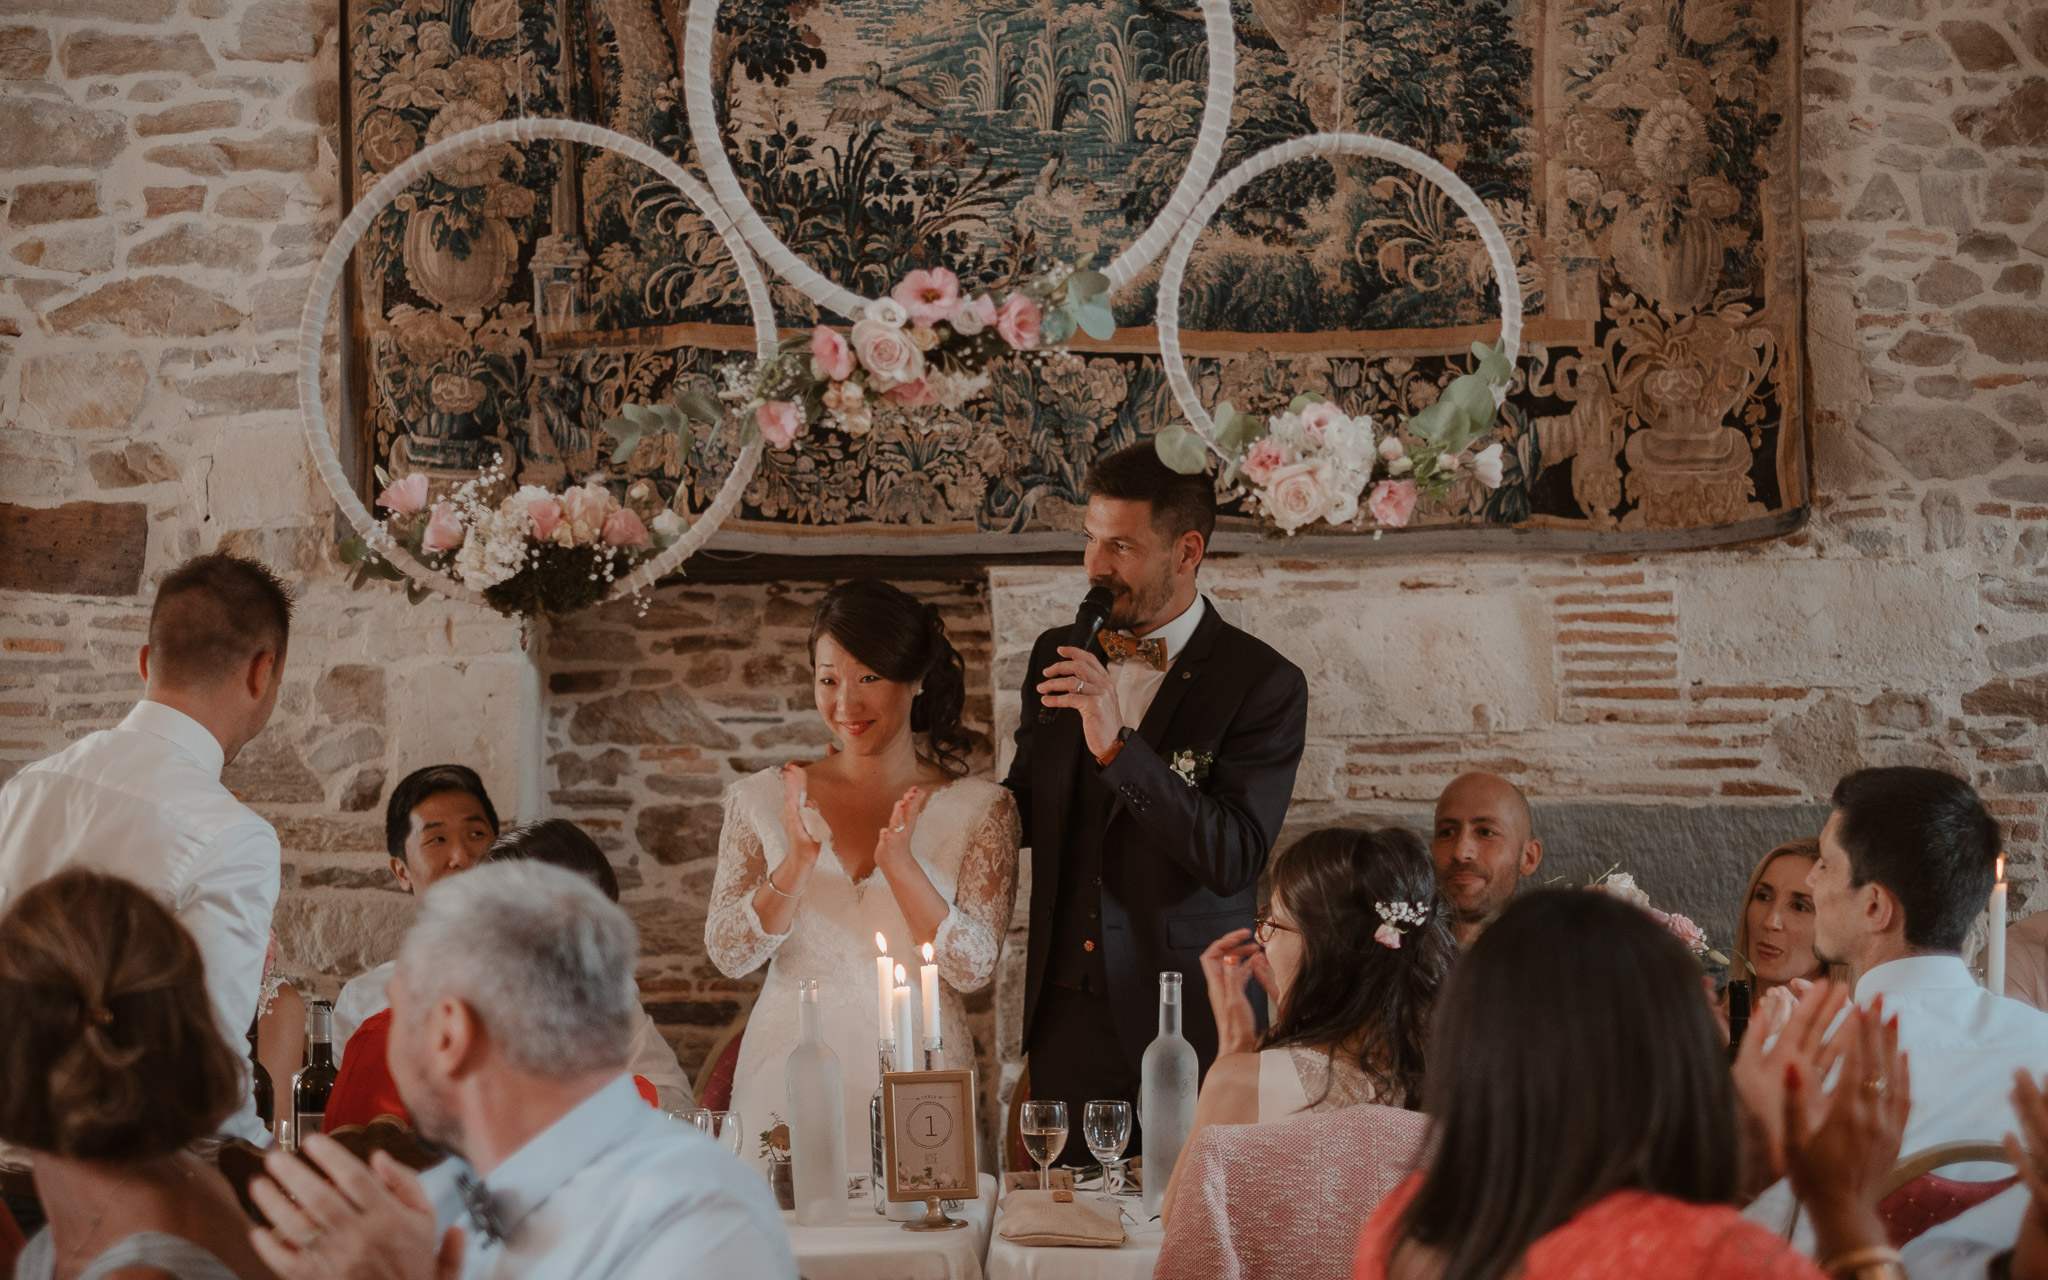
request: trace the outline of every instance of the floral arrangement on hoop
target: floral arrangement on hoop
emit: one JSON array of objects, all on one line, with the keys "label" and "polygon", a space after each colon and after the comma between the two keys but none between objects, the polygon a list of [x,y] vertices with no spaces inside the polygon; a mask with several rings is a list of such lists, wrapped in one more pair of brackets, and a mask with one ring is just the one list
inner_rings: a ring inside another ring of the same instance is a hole
[{"label": "floral arrangement on hoop", "polygon": [[[847,334],[825,324],[783,340],[774,358],[721,366],[726,386],[718,397],[741,416],[741,448],[760,438],[782,450],[823,420],[849,435],[864,436],[872,429],[874,406],[885,401],[905,409],[959,408],[983,396],[990,388],[989,364],[1001,357],[1031,353],[1058,353],[1077,331],[1105,340],[1116,331],[1108,300],[1108,278],[1083,260],[1077,265],[1058,263],[1030,277],[1000,297],[990,288],[964,289],[955,273],[944,267],[912,270],[886,296],[872,300]],[[615,460],[623,460],[645,433],[687,430],[688,420],[717,423],[725,412],[703,395],[683,392],[671,404],[629,405],[602,427],[621,441]]]},{"label": "floral arrangement on hoop", "polygon": [[1224,461],[1223,485],[1238,496],[1249,496],[1260,519],[1289,536],[1320,520],[1333,527],[1355,526],[1364,512],[1378,527],[1405,527],[1420,498],[1443,499],[1459,476],[1469,474],[1491,491],[1502,483],[1502,444],[1472,448],[1492,428],[1497,410],[1496,390],[1510,384],[1514,367],[1502,348],[1476,342],[1471,346],[1479,367],[1452,380],[1435,402],[1404,420],[1399,430],[1376,436],[1370,415],[1350,416],[1320,394],[1298,394],[1285,411],[1263,421],[1226,401],[1216,406],[1214,439],[1206,441],[1188,422],[1175,422],[1153,438],[1160,459],[1177,472],[1193,475],[1206,469],[1211,451]]},{"label": "floral arrangement on hoop", "polygon": [[636,481],[616,498],[601,473],[558,493],[538,486],[521,486],[498,501],[490,500],[507,476],[503,454],[492,465],[431,504],[427,474],[416,471],[395,482],[379,467],[376,474],[384,487],[375,504],[388,513],[369,535],[345,539],[338,550],[356,589],[373,580],[404,581],[409,599],[416,604],[432,591],[406,577],[379,548],[401,545],[422,563],[450,574],[506,616],[573,613],[605,598],[617,577],[676,541],[688,526],[683,515],[663,503],[650,480]]},{"label": "floral arrangement on hoop", "polygon": [[1697,960],[1725,965],[1729,962],[1726,955],[1709,947],[1705,931],[1683,914],[1663,912],[1652,905],[1648,894],[1638,886],[1631,874],[1619,871],[1618,867],[1610,869],[1587,885],[1588,889],[1598,890],[1642,908],[1683,944]]}]

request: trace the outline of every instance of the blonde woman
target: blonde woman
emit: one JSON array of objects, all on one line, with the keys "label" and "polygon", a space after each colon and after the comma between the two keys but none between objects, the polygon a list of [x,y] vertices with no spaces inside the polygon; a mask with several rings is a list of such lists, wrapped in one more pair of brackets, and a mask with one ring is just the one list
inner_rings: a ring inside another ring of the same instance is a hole
[{"label": "blonde woman", "polygon": [[1814,953],[1815,924],[1813,899],[1806,880],[1820,853],[1817,838],[1800,838],[1778,845],[1762,857],[1750,876],[1737,920],[1729,976],[1732,981],[1747,981],[1751,984],[1752,1010],[1761,1009],[1764,995],[1795,980],[1832,976],[1846,982],[1846,972],[1830,974],[1830,967]]}]

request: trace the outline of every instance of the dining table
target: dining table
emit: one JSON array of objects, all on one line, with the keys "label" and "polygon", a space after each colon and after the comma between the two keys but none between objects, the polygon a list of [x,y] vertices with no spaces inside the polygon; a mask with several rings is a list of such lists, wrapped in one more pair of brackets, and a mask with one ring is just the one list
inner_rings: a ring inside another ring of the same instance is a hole
[{"label": "dining table", "polygon": [[1117,1248],[1025,1246],[1001,1237],[1001,1210],[997,1210],[984,1268],[985,1280],[1149,1280],[1158,1260],[1164,1231],[1158,1219],[1145,1219],[1139,1198],[1132,1196],[1104,1197],[1088,1190],[1077,1191],[1077,1198],[1092,1201],[1099,1212],[1113,1205],[1121,1214],[1126,1233],[1125,1243]]},{"label": "dining table", "polygon": [[986,1172],[979,1177],[979,1196],[972,1201],[950,1202],[949,1216],[969,1224],[963,1229],[935,1231],[907,1231],[903,1224],[876,1214],[867,1195],[849,1200],[846,1221],[828,1226],[797,1225],[793,1211],[781,1214],[788,1229],[799,1273],[803,1280],[982,1280],[997,1203],[997,1180]]}]

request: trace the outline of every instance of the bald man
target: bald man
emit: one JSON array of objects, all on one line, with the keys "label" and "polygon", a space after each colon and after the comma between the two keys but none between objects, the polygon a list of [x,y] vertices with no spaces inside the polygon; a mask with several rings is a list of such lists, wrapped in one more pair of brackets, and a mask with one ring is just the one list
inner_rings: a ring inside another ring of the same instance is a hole
[{"label": "bald man", "polygon": [[1440,795],[1435,808],[1432,857],[1439,886],[1455,911],[1454,934],[1460,946],[1467,945],[1513,898],[1521,879],[1535,872],[1542,859],[1542,845],[1533,835],[1531,812],[1525,795],[1509,781],[1487,773],[1468,773],[1455,778]]}]

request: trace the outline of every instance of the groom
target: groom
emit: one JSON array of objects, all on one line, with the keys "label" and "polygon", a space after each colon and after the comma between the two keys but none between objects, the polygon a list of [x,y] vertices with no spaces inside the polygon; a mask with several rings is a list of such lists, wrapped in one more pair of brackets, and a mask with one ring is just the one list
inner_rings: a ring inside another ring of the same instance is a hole
[{"label": "groom", "polygon": [[1006,784],[1016,796],[1033,862],[1024,1033],[1032,1099],[1065,1100],[1074,1125],[1089,1099],[1138,1100],[1141,1055],[1157,1033],[1158,974],[1169,969],[1183,974],[1183,1031],[1207,1071],[1218,1044],[1198,956],[1216,937],[1253,924],[1258,880],[1282,826],[1304,744],[1307,696],[1304,673],[1265,644],[1224,621],[1197,590],[1197,574],[1216,520],[1212,479],[1172,472],[1145,440],[1099,459],[1088,474],[1084,564],[1090,583],[1114,594],[1100,655],[1069,646],[1069,626],[1039,636],[1027,670],[1014,760]]}]

